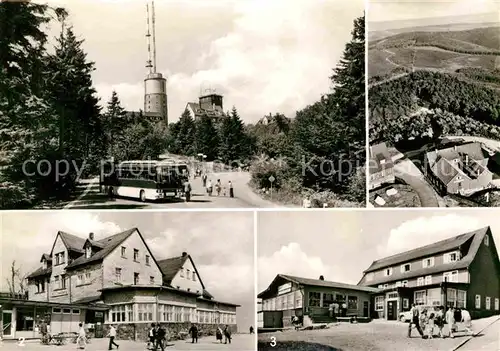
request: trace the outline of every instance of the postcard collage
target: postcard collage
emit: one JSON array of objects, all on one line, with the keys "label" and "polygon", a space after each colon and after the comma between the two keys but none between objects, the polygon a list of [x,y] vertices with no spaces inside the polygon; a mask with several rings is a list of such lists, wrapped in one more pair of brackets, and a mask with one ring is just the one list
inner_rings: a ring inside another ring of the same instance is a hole
[{"label": "postcard collage", "polygon": [[242,350],[418,351],[423,350],[500,351],[500,188],[500,1],[489,0],[0,0],[0,341],[0,350]]}]

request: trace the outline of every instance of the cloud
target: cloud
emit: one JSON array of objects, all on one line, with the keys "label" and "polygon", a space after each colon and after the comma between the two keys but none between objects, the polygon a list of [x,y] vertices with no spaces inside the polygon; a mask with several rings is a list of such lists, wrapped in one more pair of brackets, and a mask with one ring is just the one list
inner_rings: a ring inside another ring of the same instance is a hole
[{"label": "cloud", "polygon": [[465,233],[479,228],[483,226],[478,218],[474,217],[457,214],[448,214],[443,216],[421,217],[406,221],[397,227],[391,230],[387,242],[379,245],[377,249],[380,257],[391,255],[426,245],[455,236],[459,233]]},{"label": "cloud", "polygon": [[269,256],[261,256],[258,260],[258,288],[259,292],[265,289],[270,284],[277,274],[285,274],[302,277],[316,279],[322,274],[326,280],[337,281],[345,281],[340,278],[337,267],[327,266],[320,257],[315,256],[311,256],[304,252],[298,243],[293,242],[281,247],[280,250],[275,252]]}]

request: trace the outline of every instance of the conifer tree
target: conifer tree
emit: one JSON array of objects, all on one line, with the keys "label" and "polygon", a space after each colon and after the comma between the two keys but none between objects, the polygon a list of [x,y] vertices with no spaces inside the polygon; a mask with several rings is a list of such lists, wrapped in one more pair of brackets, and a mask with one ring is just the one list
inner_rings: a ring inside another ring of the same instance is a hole
[{"label": "conifer tree", "polygon": [[203,114],[195,123],[196,127],[195,137],[196,153],[201,153],[207,156],[206,159],[207,161],[211,161],[217,158],[217,152],[219,145],[219,139],[217,131],[211,118]]}]

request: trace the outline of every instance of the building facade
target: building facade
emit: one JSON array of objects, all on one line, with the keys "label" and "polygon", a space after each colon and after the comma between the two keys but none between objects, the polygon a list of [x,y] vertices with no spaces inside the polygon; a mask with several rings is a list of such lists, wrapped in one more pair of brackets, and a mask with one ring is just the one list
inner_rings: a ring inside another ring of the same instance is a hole
[{"label": "building facade", "polygon": [[204,95],[200,96],[198,103],[191,102],[187,103],[185,110],[194,120],[198,120],[204,116],[209,117],[213,123],[217,123],[221,121],[221,119],[226,117],[226,116],[223,110],[223,96],[219,94],[211,93],[213,94]]},{"label": "building facade", "polygon": [[261,292],[258,296],[260,300],[260,311],[258,315],[258,320],[264,328],[279,328],[292,326],[292,317],[296,316],[303,321],[304,326],[319,323],[331,322],[335,320],[329,315],[329,306],[336,302],[340,305],[347,304],[346,316],[371,319],[371,293],[378,290],[373,288],[326,281],[321,277],[317,279],[311,279],[279,274],[265,291]]},{"label": "building facade", "polygon": [[197,323],[204,334],[212,334],[218,325],[228,325],[236,332],[236,311],[237,305],[216,300],[207,290],[190,255],[185,253],[178,257],[157,261],[137,227],[97,241],[92,232],[87,239],[58,231],[50,253],[42,255],[40,268],[28,276],[28,299],[4,299],[2,305],[2,323],[4,327],[10,322],[12,326],[5,338],[37,337],[36,326],[44,319],[49,323],[52,333],[77,331],[79,322],[84,322],[87,329],[97,337],[104,336],[110,324],[118,325],[117,332],[119,338],[134,339],[146,339],[148,328],[152,322],[166,323],[170,338],[175,338],[187,331],[191,323]]},{"label": "building facade", "polygon": [[472,232],[467,233],[413,250],[375,261],[364,273],[359,285],[381,289],[372,295],[375,312],[375,316],[389,320],[397,320],[403,312],[408,311],[413,303],[422,306],[449,306],[465,308],[470,311],[472,318],[480,318],[500,313],[499,307],[500,291],[500,264],[497,251],[490,228],[486,227]]}]

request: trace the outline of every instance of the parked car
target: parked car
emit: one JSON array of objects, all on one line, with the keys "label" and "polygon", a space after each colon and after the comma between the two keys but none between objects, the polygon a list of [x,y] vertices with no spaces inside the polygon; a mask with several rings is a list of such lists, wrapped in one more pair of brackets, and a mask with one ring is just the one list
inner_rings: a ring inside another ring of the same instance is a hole
[{"label": "parked car", "polygon": [[412,318],[412,314],[411,311],[404,311],[399,314],[399,320],[402,322],[407,323],[405,322],[410,322]]}]

